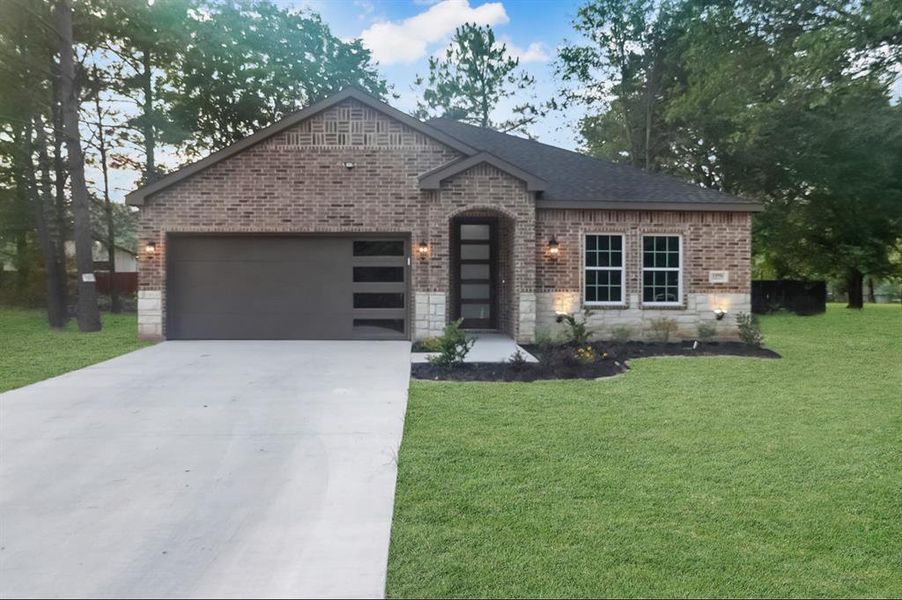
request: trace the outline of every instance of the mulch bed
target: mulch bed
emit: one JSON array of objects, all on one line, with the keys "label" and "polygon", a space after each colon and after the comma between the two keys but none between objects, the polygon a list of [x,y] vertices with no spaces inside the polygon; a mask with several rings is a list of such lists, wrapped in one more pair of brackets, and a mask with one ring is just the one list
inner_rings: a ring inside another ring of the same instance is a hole
[{"label": "mulch bed", "polygon": [[468,363],[449,369],[442,368],[429,363],[416,363],[412,365],[411,374],[413,378],[424,380],[495,381],[529,382],[539,380],[564,379],[596,379],[614,376],[629,371],[629,359],[660,356],[733,356],[767,358],[780,358],[779,354],[769,349],[753,347],[739,342],[700,342],[695,346],[693,341],[683,342],[594,342],[590,344],[597,355],[594,361],[584,362],[577,359],[574,354],[575,347],[570,345],[541,346],[525,345],[526,350],[539,359],[539,363],[512,364],[508,363]]}]

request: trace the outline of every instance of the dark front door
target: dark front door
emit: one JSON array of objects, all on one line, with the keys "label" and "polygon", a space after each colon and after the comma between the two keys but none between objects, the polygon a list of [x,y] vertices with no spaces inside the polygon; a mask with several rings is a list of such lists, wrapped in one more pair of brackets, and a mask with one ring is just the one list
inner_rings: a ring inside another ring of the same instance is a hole
[{"label": "dark front door", "polygon": [[172,235],[169,240],[167,250],[167,338],[172,339],[405,339],[407,335],[407,240],[376,237],[345,237],[266,235]]},{"label": "dark front door", "polygon": [[496,223],[493,221],[463,220],[456,225],[457,262],[456,266],[457,272],[456,298],[459,318],[463,319],[462,327],[469,329],[493,329],[497,328],[496,283],[496,254]]}]

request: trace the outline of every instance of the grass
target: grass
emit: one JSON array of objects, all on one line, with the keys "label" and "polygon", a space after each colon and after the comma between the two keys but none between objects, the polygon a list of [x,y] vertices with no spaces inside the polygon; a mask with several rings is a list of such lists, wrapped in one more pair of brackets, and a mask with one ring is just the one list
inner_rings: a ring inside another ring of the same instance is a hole
[{"label": "grass", "polygon": [[511,597],[674,596],[861,597],[902,597],[902,311],[898,306],[868,306],[860,313],[832,305],[824,316],[775,315],[762,320],[767,344],[785,356],[779,360],[735,358],[659,358],[634,361],[631,373],[613,380],[524,383],[452,383],[412,382],[405,434],[399,457],[399,477],[388,572],[388,594],[393,597]]},{"label": "grass", "polygon": [[102,331],[94,333],[79,333],[73,319],[64,331],[57,332],[50,330],[47,324],[46,314],[42,311],[0,307],[0,393],[77,369],[144,347],[149,343],[137,340],[137,319],[135,314],[102,314]]}]

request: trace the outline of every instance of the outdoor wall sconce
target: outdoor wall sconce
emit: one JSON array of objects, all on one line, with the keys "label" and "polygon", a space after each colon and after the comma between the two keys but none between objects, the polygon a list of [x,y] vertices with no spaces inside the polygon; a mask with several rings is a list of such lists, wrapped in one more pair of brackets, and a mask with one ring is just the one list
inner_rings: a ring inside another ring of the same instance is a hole
[{"label": "outdoor wall sconce", "polygon": [[352,170],[355,166],[355,163],[350,161],[348,161],[344,163],[344,167],[348,170]]},{"label": "outdoor wall sconce", "polygon": [[548,243],[548,253],[552,258],[556,258],[559,254],[559,243],[553,235]]},{"label": "outdoor wall sconce", "polygon": [[146,243],[145,250],[146,254],[154,254],[156,251],[156,243],[152,241]]},{"label": "outdoor wall sconce", "polygon": [[418,254],[421,259],[427,258],[429,251],[429,246],[427,242],[420,242],[418,249]]},{"label": "outdoor wall sconce", "polygon": [[715,319],[719,321],[723,319],[726,314],[725,310],[721,308],[715,308],[714,311]]}]

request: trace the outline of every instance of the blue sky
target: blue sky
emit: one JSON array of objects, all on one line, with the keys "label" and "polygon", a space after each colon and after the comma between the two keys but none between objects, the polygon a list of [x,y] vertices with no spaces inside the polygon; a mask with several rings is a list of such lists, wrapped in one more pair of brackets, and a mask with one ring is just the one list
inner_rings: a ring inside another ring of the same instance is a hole
[{"label": "blue sky", "polygon": [[[338,37],[345,38],[362,38],[378,61],[380,70],[401,97],[391,102],[400,109],[410,113],[415,107],[416,101],[411,86],[417,74],[426,74],[428,57],[447,47],[454,28],[466,22],[475,22],[492,26],[496,35],[521,61],[521,67],[537,79],[535,93],[538,100],[546,100],[556,95],[557,87],[553,73],[557,47],[567,38],[574,39],[571,23],[581,0],[284,0],[282,4],[310,9],[319,13]],[[576,126],[581,113],[572,112],[565,115],[558,113],[530,128],[530,132],[541,141],[569,148],[577,146]],[[496,118],[502,120],[511,114],[512,101],[500,107]]]}]

